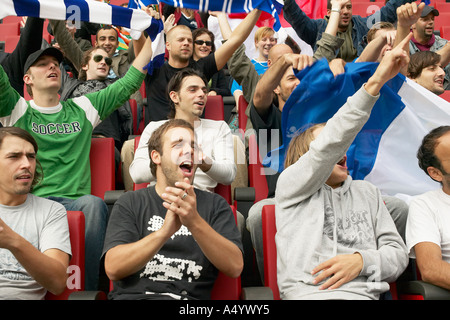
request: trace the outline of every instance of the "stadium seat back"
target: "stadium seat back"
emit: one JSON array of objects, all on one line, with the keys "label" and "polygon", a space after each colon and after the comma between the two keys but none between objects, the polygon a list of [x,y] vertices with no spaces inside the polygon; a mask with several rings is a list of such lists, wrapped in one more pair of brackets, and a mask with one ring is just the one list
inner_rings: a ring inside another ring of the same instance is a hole
[{"label": "stadium seat back", "polygon": [[115,146],[113,138],[92,138],[91,141],[90,158],[91,180],[91,194],[104,199],[104,195],[106,191],[115,190]]},{"label": "stadium seat back", "polygon": [[49,292],[46,294],[46,300],[67,300],[69,296],[72,292],[84,290],[85,272],[85,218],[83,212],[79,211],[68,211],[67,216],[69,228],[71,246],[72,256],[69,265],[68,272],[69,276],[66,288],[63,293],[59,295],[55,295]]}]

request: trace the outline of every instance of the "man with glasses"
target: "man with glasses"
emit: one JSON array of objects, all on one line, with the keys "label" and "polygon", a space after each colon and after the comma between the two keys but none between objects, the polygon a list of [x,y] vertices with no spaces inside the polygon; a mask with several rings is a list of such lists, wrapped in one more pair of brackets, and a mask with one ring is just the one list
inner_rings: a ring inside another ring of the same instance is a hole
[{"label": "man with glasses", "polygon": [[[108,77],[112,64],[112,60],[104,49],[100,47],[95,47],[85,52],[82,62],[78,79],[71,78],[66,73],[62,72],[62,87],[61,100],[65,100],[85,95],[91,92],[95,92],[105,88],[115,82],[118,78],[113,79]],[[115,142],[115,152],[116,170],[119,166],[120,160],[120,151],[124,142],[131,133],[132,121],[131,109],[127,100],[123,105],[102,121],[93,131],[93,136],[102,138],[107,137],[112,137]]]},{"label": "man with glasses", "polygon": [[[117,80],[117,78],[123,77],[129,68],[135,55],[132,46],[127,50],[117,50],[119,43],[117,30],[111,26],[105,25],[97,31],[94,47],[101,48],[107,53],[107,57],[111,58],[111,65],[110,63],[108,78]],[[56,41],[64,54],[65,58],[71,62],[78,73],[83,73],[82,69],[86,63],[86,57],[85,53],[67,30],[65,21],[55,20],[49,20]],[[130,97],[136,100],[138,106],[143,106],[143,101],[142,97],[139,90]],[[63,88],[65,87],[63,78]],[[132,113],[129,109],[128,114]],[[87,80],[82,78],[78,78],[82,80]],[[133,40],[130,44],[133,44]]]},{"label": "man with glasses", "polygon": [[[129,68],[134,57],[134,53],[132,47],[128,50],[117,50],[119,43],[117,30],[111,26],[105,25],[98,30],[96,34],[94,46],[103,48],[107,53],[112,62],[110,72],[108,76],[111,78],[123,77]],[[66,58],[70,60],[79,73],[84,51],[79,48],[76,42],[70,34],[67,30],[65,21],[57,20],[49,20],[56,41],[65,54]]]}]

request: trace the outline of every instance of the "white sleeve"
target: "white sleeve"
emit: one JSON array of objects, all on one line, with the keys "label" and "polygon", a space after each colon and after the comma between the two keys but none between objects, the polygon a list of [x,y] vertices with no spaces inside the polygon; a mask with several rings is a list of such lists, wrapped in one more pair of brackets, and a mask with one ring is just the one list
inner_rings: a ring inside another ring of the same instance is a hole
[{"label": "white sleeve", "polygon": [[[229,185],[234,181],[237,169],[234,159],[234,155],[233,138],[229,126],[224,121],[220,121],[220,127],[212,132],[205,132],[202,148],[204,147],[208,150],[207,154],[212,160],[212,166],[206,173],[209,177],[218,183]],[[208,143],[210,147],[203,144]],[[208,136],[208,140],[204,139]]]},{"label": "white sleeve", "polygon": [[406,227],[406,244],[411,258],[415,258],[414,246],[419,243],[424,242],[431,242],[441,246],[440,232],[435,217],[436,209],[430,201],[426,201],[423,197],[412,199],[410,204]]},{"label": "white sleeve", "polygon": [[139,144],[135,152],[134,158],[129,168],[129,172],[132,179],[135,183],[147,183],[157,180],[152,174],[150,168],[150,158],[148,152],[148,141],[154,131],[161,125],[166,121],[158,121],[156,122],[150,122],[145,128],[141,136]]}]

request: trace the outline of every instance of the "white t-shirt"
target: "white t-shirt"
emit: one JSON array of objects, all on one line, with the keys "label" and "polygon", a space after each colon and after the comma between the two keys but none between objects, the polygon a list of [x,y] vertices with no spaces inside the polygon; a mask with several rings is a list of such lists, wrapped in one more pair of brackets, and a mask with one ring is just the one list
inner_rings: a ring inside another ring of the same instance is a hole
[{"label": "white t-shirt", "polygon": [[450,263],[450,195],[444,193],[442,189],[427,192],[414,198],[410,204],[408,218],[406,228],[406,242],[408,250],[410,250],[410,257],[415,259],[415,254],[413,246],[421,242],[431,242],[437,244],[441,249],[443,260]]},{"label": "white t-shirt", "polygon": [[[26,201],[22,204],[18,206],[8,206],[0,205],[0,218],[12,229],[28,241],[40,251],[44,252],[49,249],[58,249],[70,255],[71,255],[71,247],[67,216],[64,206],[56,202],[30,194],[28,194]],[[32,278],[9,250],[0,248],[0,300],[32,299],[36,300],[45,298],[46,290]]]}]

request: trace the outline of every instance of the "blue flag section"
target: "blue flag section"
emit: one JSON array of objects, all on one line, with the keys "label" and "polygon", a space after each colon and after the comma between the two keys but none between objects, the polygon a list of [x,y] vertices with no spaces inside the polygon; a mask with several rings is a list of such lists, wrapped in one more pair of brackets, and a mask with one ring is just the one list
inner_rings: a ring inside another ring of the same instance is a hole
[{"label": "blue flag section", "polygon": [[[450,104],[414,82],[399,74],[387,83],[382,89],[368,121],[356,138],[347,153],[347,163],[350,173],[354,179],[371,181],[385,194],[412,196],[436,188],[436,184],[418,167],[415,155],[424,135],[437,126],[450,123]],[[282,136],[283,146],[270,152],[264,160],[263,164],[275,170],[282,171],[286,151],[292,138],[314,124],[325,122],[332,117],[348,98],[358,91],[376,70],[378,63],[347,63],[344,73],[334,78],[326,60],[320,60],[310,67],[296,73],[301,82],[290,96],[283,109],[282,116]]]}]

